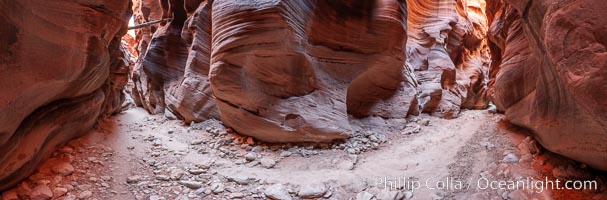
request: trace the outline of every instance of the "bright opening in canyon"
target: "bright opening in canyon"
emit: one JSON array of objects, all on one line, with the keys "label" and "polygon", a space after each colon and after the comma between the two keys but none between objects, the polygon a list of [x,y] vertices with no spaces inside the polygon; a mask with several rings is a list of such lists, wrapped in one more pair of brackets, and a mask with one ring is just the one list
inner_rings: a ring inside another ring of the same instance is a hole
[{"label": "bright opening in canyon", "polygon": [[207,0],[58,0],[54,1],[0,0],[0,192],[2,200],[33,199],[166,199],[344,199],[367,200],[436,199],[607,199],[607,43],[607,4],[597,0]]}]

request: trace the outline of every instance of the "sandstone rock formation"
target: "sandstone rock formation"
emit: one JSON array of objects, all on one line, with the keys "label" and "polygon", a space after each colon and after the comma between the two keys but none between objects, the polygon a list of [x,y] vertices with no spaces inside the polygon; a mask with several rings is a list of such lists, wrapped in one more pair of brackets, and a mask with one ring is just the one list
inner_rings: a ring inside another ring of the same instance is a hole
[{"label": "sandstone rock formation", "polygon": [[[212,95],[211,88],[208,79],[210,52],[210,5],[205,4],[199,7],[188,19],[183,0],[160,1],[168,5],[158,10],[158,1],[148,0],[139,1],[140,11],[148,10],[151,12],[136,12],[135,16],[138,23],[156,20],[160,17],[172,19],[165,25],[161,25],[157,28],[154,26],[140,30],[137,34],[139,45],[140,57],[133,70],[132,78],[135,85],[132,94],[136,104],[145,108],[151,113],[157,114],[167,112],[171,112],[187,122],[205,120],[219,117]],[[196,1],[187,1],[188,9],[192,9],[192,5],[196,4]],[[158,12],[162,10],[162,17]]]},{"label": "sandstone rock formation", "polygon": [[48,157],[53,150],[67,141],[84,133],[96,123],[99,117],[118,112],[124,99],[122,89],[127,80],[128,69],[120,47],[120,38],[126,31],[126,23],[130,15],[130,5],[128,1],[92,1],[88,0],[68,1],[42,1],[25,0],[21,1],[0,1],[0,59],[0,136],[0,190],[6,189],[31,173],[39,162]]},{"label": "sandstone rock formation", "polygon": [[406,33],[406,7],[404,1],[364,1],[272,1],[256,4],[227,1],[213,1],[213,8],[219,8],[212,13],[212,47],[210,79],[223,122],[237,131],[269,142],[314,141],[325,141],[348,137],[353,134],[348,115],[358,118],[372,117],[391,118],[404,118],[408,112],[416,110],[415,87],[410,71],[404,69]]},{"label": "sandstone rock formation", "polygon": [[[347,137],[359,129],[359,125],[382,124],[384,120],[402,119],[408,115],[419,113],[418,93],[423,111],[445,117],[456,117],[460,108],[481,109],[488,105],[485,88],[489,57],[485,39],[487,24],[483,11],[484,0],[439,1],[411,1],[409,20],[405,1],[390,2],[378,1],[359,2],[337,1],[261,1],[257,3],[226,1],[195,1],[165,0],[155,4],[149,0],[142,0],[134,13],[139,23],[158,19],[150,16],[172,18],[167,24],[149,28],[155,33],[142,31],[138,33],[140,59],[133,71],[134,88],[132,94],[137,105],[144,107],[151,113],[172,113],[187,122],[218,118],[240,133],[270,142],[305,141],[325,141]],[[407,23],[410,27],[411,45],[406,45]],[[162,11],[142,12],[160,6]]]},{"label": "sandstone rock formation", "polygon": [[[136,85],[133,94],[138,104],[155,114],[170,111],[186,121],[200,121],[211,118],[218,118],[216,109],[220,110],[222,122],[243,134],[274,142],[303,141],[326,141],[348,137],[353,131],[349,121],[349,114],[355,118],[405,118],[410,109],[417,110],[415,85],[411,72],[404,69],[404,46],[406,39],[406,8],[404,2],[374,3],[323,2],[307,1],[296,2],[280,1],[265,1],[260,3],[224,1],[203,2],[192,12],[192,2],[184,2],[190,6],[179,6],[184,1],[168,1],[171,21],[157,30],[142,60],[134,69],[133,78]],[[218,99],[216,107],[210,88]],[[190,11],[187,21],[183,16]]]},{"label": "sandstone rock formation", "polygon": [[539,1],[507,0],[503,1],[490,1],[492,22],[490,34],[492,49],[498,50],[493,54],[502,55],[494,61],[500,62],[499,67],[492,67],[496,74],[492,84],[492,97],[498,109],[505,111],[507,118],[513,123],[532,130],[536,139],[549,150],[587,164],[598,169],[607,170],[607,103],[605,99],[607,95],[607,56],[606,52],[607,38],[607,20],[603,18],[607,5],[598,0],[556,1],[547,0]]},{"label": "sandstone rock formation", "polygon": [[485,37],[488,26],[484,12],[485,0],[420,0],[418,1],[408,1],[408,22],[407,65],[415,70],[415,74],[420,84],[420,103],[422,111],[437,116],[448,118],[457,117],[460,108],[479,109],[486,108],[488,101],[485,97],[487,75],[490,59]]}]

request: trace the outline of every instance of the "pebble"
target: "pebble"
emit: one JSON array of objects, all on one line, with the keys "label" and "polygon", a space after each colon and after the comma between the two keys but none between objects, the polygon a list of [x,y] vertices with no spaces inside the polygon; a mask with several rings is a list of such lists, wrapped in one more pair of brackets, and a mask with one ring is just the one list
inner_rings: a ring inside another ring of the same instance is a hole
[{"label": "pebble", "polygon": [[265,158],[265,157],[261,159],[260,162],[262,166],[269,169],[270,168],[274,167],[274,166],[276,163],[273,159],[269,158]]},{"label": "pebble", "polygon": [[302,198],[315,198],[322,197],[327,191],[327,190],[324,184],[308,184],[301,186],[301,187],[298,193],[298,196]]},{"label": "pebble", "polygon": [[233,199],[242,198],[246,195],[245,194],[240,192],[235,192],[237,193],[233,193],[229,194],[229,199]]},{"label": "pebble", "polygon": [[371,200],[374,196],[374,195],[368,192],[364,191],[362,192],[361,192],[357,194],[355,199],[358,200]]},{"label": "pebble", "polygon": [[385,190],[381,190],[376,197],[377,197],[378,200],[399,200],[403,198],[403,194],[401,192],[397,191]]},{"label": "pebble", "polygon": [[425,126],[429,126],[430,124],[430,120],[428,119],[423,119],[421,122],[421,124]]},{"label": "pebble", "polygon": [[87,190],[88,191],[85,191],[81,192],[78,196],[79,199],[87,199],[91,197],[92,196],[92,192]]},{"label": "pebble", "polygon": [[178,183],[191,189],[197,189],[202,187],[202,183],[201,182],[191,181],[179,181]]},{"label": "pebble", "polygon": [[243,157],[248,161],[252,161],[256,159],[257,158],[257,154],[254,152],[250,152],[248,153]]},{"label": "pebble", "polygon": [[254,152],[259,152],[263,151],[263,148],[259,146],[256,146],[252,148],[251,151]]},{"label": "pebble", "polygon": [[163,200],[166,198],[159,196],[155,195],[151,195],[149,198],[149,200]]},{"label": "pebble", "polygon": [[226,176],[227,179],[241,185],[246,185],[250,183],[252,179],[247,176],[243,175],[236,175],[234,176]]},{"label": "pebble", "polygon": [[206,172],[206,170],[202,169],[189,169],[188,171],[190,174],[197,175],[201,174]]},{"label": "pebble", "polygon": [[412,191],[406,191],[402,194],[404,194],[404,198],[407,199],[411,199],[413,196],[414,195]]},{"label": "pebble", "polygon": [[136,183],[140,181],[141,179],[142,178],[136,175],[135,176],[131,176],[127,177],[126,182],[129,183]]},{"label": "pebble", "polygon": [[516,155],[512,153],[508,153],[503,159],[502,162],[505,163],[515,163],[519,161],[519,159]]},{"label": "pebble", "polygon": [[292,152],[290,151],[282,151],[280,154],[281,157],[288,157],[292,155]]},{"label": "pebble", "polygon": [[172,180],[177,180],[181,179],[185,172],[183,170],[176,168],[174,169],[172,169],[169,173],[169,178]]},{"label": "pebble", "polygon": [[198,195],[200,195],[204,194],[206,190],[204,188],[200,188],[194,191],[194,193]]},{"label": "pebble", "polygon": [[219,182],[213,182],[210,187],[211,191],[214,193],[219,193],[224,192],[224,188],[225,189],[223,184]]},{"label": "pebble", "polygon": [[68,189],[66,188],[61,187],[57,187],[53,189],[53,193],[55,197],[60,197],[64,195],[68,192]]},{"label": "pebble", "polygon": [[275,184],[270,186],[264,190],[264,194],[268,197],[275,200],[292,200],[292,198],[291,196],[284,185],[280,184]]},{"label": "pebble", "polygon": [[50,188],[46,185],[39,185],[32,189],[30,196],[31,200],[45,200],[50,199],[53,197],[53,193]]},{"label": "pebble", "polygon": [[193,140],[191,143],[191,145],[199,145],[203,143],[205,141],[201,140]]},{"label": "pebble", "polygon": [[74,167],[70,164],[66,162],[58,162],[51,168],[51,172],[52,170],[53,172],[61,175],[66,176],[73,174],[74,171]]}]

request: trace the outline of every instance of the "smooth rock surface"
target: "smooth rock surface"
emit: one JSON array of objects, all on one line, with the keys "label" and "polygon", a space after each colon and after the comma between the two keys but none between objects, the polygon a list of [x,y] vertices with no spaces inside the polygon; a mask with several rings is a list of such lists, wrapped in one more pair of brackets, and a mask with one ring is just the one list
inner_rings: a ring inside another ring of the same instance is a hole
[{"label": "smooth rock surface", "polygon": [[119,112],[124,98],[122,89],[127,82],[128,60],[122,52],[120,39],[125,32],[130,14],[130,1],[88,0],[66,1],[46,1],[24,0],[22,1],[0,1],[0,72],[0,153],[0,190],[4,190],[31,173],[40,161],[49,157],[51,152],[62,144],[84,133],[94,125],[100,117]]}]

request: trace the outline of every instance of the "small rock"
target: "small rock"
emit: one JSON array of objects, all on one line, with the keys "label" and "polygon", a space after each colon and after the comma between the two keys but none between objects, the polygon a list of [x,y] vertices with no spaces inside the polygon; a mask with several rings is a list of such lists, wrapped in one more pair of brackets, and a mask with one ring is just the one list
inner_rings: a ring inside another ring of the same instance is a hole
[{"label": "small rock", "polygon": [[516,155],[512,153],[508,153],[503,159],[502,162],[505,163],[515,163],[519,161],[519,159]]},{"label": "small rock", "polygon": [[201,174],[206,172],[206,170],[202,169],[189,169],[188,171],[190,174],[197,175]]},{"label": "small rock", "polygon": [[374,195],[368,192],[364,191],[362,192],[361,192],[357,194],[355,199],[358,200],[371,200],[374,196]]},{"label": "small rock", "polygon": [[397,191],[385,190],[381,190],[376,197],[379,200],[399,200],[403,198],[403,194],[401,192]]},{"label": "small rock", "polygon": [[60,197],[64,195],[68,192],[68,189],[67,188],[59,187],[55,187],[57,188],[53,189],[53,193],[55,197]]},{"label": "small rock", "polygon": [[206,190],[204,188],[200,188],[194,191],[194,193],[198,195],[200,195],[204,194]]},{"label": "small rock", "polygon": [[161,146],[162,145],[162,141],[159,139],[155,139],[157,140],[154,140],[152,145],[155,146]]},{"label": "small rock", "polygon": [[164,200],[165,198],[160,196],[154,195],[153,195],[149,197],[149,200]]},{"label": "small rock", "polygon": [[87,199],[91,197],[92,196],[92,192],[87,190],[88,191],[84,191],[82,192],[78,195],[78,199]]},{"label": "small rock", "polygon": [[259,146],[256,146],[252,148],[251,151],[254,152],[259,152],[263,151],[263,148]]},{"label": "small rock", "polygon": [[246,195],[245,194],[240,192],[235,192],[237,193],[233,193],[229,194],[229,199],[237,199],[242,198]]},{"label": "small rock", "polygon": [[280,154],[281,157],[288,157],[292,155],[292,152],[290,151],[282,151]]},{"label": "small rock", "polygon": [[2,193],[2,200],[19,200],[16,190],[9,190]]},{"label": "small rock", "polygon": [[411,191],[405,191],[404,194],[404,198],[407,199],[411,199],[413,196],[413,192]]},{"label": "small rock", "polygon": [[211,191],[214,193],[220,193],[224,192],[224,188],[225,189],[223,184],[219,182],[213,182],[210,187]]},{"label": "small rock", "polygon": [[166,175],[157,175],[156,178],[157,180],[164,181],[169,181],[170,179],[170,177]]},{"label": "small rock", "polygon": [[270,186],[264,190],[264,194],[268,197],[275,200],[292,200],[292,198],[288,191],[287,190],[284,185],[280,184],[275,184]]},{"label": "small rock", "polygon": [[356,150],[353,148],[348,148],[346,151],[350,154],[356,154]]},{"label": "small rock", "polygon": [[131,176],[127,177],[126,182],[132,184],[132,183],[136,183],[140,181],[141,179],[141,177],[140,176],[134,175],[135,176]]},{"label": "small rock", "polygon": [[273,159],[269,158],[265,158],[265,157],[260,160],[261,165],[266,168],[270,168],[274,167],[274,166],[276,163]]},{"label": "small rock", "polygon": [[176,168],[174,169],[172,169],[169,173],[169,178],[172,180],[177,180],[181,179],[185,172],[183,170]]},{"label": "small rock", "polygon": [[248,161],[252,161],[256,159],[257,158],[257,154],[254,152],[250,152],[248,153],[243,157]]},{"label": "small rock", "polygon": [[53,193],[50,188],[46,185],[39,185],[32,189],[32,191],[30,195],[31,200],[45,200],[50,199],[53,197]]},{"label": "small rock", "polygon": [[203,143],[205,141],[201,140],[197,139],[199,140],[194,140],[189,144],[194,145],[199,145]]},{"label": "small rock", "polygon": [[201,182],[191,181],[179,181],[178,183],[187,187],[191,189],[197,189],[202,187],[202,183]]},{"label": "small rock", "polygon": [[53,172],[61,175],[66,176],[73,174],[74,171],[74,167],[70,164],[66,162],[58,162],[51,168],[51,172],[52,170]]},{"label": "small rock", "polygon": [[246,141],[246,144],[250,145],[254,145],[254,139],[252,137],[248,137]]},{"label": "small rock", "polygon": [[430,120],[428,119],[423,119],[421,122],[421,124],[425,126],[429,126],[430,124]]},{"label": "small rock", "polygon": [[495,106],[492,104],[491,103],[488,107],[487,111],[490,113],[497,113],[497,109],[496,106]]},{"label": "small rock", "polygon": [[233,176],[226,176],[226,180],[227,179],[241,185],[246,185],[250,183],[252,179],[247,176],[243,175],[235,175]]},{"label": "small rock", "polygon": [[300,196],[302,198],[315,198],[322,197],[326,192],[327,191],[325,185],[323,184],[307,184],[302,186],[301,185],[300,191],[299,189],[298,196]]}]

